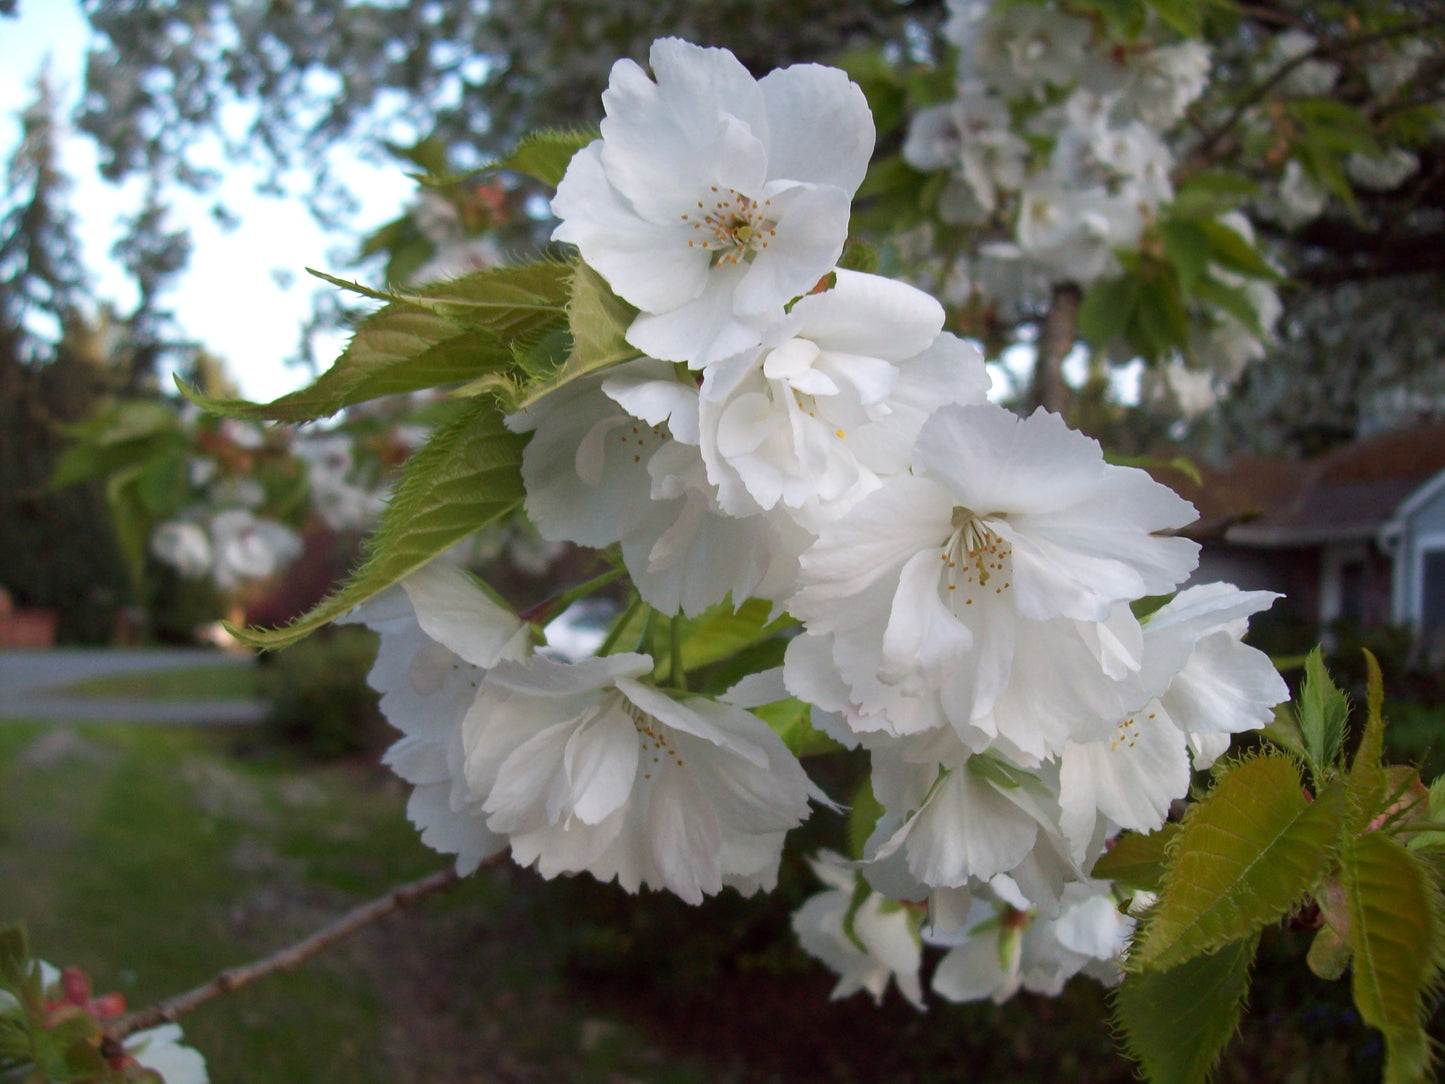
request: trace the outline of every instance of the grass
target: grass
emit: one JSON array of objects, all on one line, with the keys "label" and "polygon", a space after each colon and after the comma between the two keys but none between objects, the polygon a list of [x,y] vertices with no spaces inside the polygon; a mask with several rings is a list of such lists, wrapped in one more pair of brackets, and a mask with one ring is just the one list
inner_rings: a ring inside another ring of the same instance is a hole
[{"label": "grass", "polygon": [[247,700],[259,697],[259,671],[254,665],[222,664],[148,672],[108,675],[87,680],[67,688],[65,694],[93,698],[129,698],[162,701],[191,700]]},{"label": "grass", "polygon": [[[38,954],[59,966],[79,964],[91,972],[98,990],[120,990],[133,1008],[198,985],[226,967],[252,960],[300,939],[363,900],[441,867],[445,861],[420,843],[404,812],[406,791],[389,776],[355,763],[314,767],[255,743],[257,730],[100,725],[71,727],[22,723],[0,726],[0,923],[24,921]],[[634,1033],[562,999],[556,958],[528,930],[527,893],[510,891],[507,874],[473,877],[445,898],[383,922],[288,974],[278,975],[205,1006],[183,1021],[187,1040],[207,1055],[212,1083],[344,1081],[355,1084],[496,1079],[466,1067],[522,1060],[525,1080],[604,1080],[616,1073],[640,1082],[694,1084],[723,1077],[660,1061]]]}]

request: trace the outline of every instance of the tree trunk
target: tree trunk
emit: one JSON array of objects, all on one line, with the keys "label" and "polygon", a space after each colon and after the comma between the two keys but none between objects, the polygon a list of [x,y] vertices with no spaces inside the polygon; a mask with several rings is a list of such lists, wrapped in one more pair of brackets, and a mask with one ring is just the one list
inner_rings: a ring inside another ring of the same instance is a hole
[{"label": "tree trunk", "polygon": [[1031,398],[1032,405],[1063,415],[1070,399],[1070,391],[1062,376],[1062,363],[1074,346],[1081,295],[1080,289],[1071,282],[1054,286],[1049,310],[1044,319],[1039,335]]}]

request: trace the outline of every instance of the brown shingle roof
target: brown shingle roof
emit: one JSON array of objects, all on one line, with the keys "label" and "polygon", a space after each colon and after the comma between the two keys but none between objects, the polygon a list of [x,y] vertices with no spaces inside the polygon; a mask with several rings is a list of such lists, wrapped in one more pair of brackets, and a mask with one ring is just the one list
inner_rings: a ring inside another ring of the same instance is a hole
[{"label": "brown shingle roof", "polygon": [[1262,506],[1260,516],[1228,528],[1228,541],[1253,546],[1312,545],[1328,541],[1371,538],[1411,494],[1445,468],[1445,425],[1427,425],[1399,431],[1384,432],[1342,446],[1311,462],[1296,465],[1297,479]]}]

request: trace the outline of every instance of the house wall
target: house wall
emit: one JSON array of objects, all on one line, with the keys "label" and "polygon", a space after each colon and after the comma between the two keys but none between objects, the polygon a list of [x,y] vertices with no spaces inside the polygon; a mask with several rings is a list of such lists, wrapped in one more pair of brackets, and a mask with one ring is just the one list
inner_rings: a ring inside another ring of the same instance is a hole
[{"label": "house wall", "polygon": [[[1436,486],[1430,498],[1412,510],[1404,520],[1396,551],[1396,573],[1394,582],[1393,605],[1395,620],[1420,627],[1424,610],[1425,573],[1427,558],[1434,553],[1438,572],[1439,554],[1445,553],[1445,486]],[[1428,637],[1433,630],[1422,630]],[[1432,589],[1439,590],[1438,579]]]},{"label": "house wall", "polygon": [[1219,581],[1232,583],[1244,590],[1268,590],[1283,594],[1286,598],[1277,603],[1277,607],[1308,621],[1317,621],[1320,610],[1321,554],[1317,547],[1258,549],[1209,541],[1202,544],[1199,566],[1187,583],[1191,585]]}]

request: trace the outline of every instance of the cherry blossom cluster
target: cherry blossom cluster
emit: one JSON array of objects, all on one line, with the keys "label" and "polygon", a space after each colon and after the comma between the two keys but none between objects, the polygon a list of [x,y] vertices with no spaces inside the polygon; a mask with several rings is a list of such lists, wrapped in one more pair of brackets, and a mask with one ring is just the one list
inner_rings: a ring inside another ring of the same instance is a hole
[{"label": "cherry blossom cluster", "polygon": [[[812,725],[843,745],[867,750],[880,818],[857,862],[822,854],[813,865],[826,887],[795,918],[802,944],[842,974],[837,994],[897,984],[910,1001],[921,1001],[919,930],[946,950],[932,984],[946,998],[1007,997],[1020,987],[1055,993],[1072,973],[1110,974],[1131,923],[1090,869],[1119,829],[1153,830],[1236,732],[1263,725],[1287,692],[1265,656],[1240,642],[1248,619],[1274,597],[1221,584],[1180,588],[1196,566],[1197,546],[1176,533],[1194,518],[1193,507],[1140,470],[1107,463],[1098,445],[1042,410],[1023,419],[992,403],[980,352],[946,331],[939,302],[902,281],[840,269],[851,204],[873,150],[874,127],[863,94],[838,70],[801,64],[754,79],[730,53],[665,38],[651,48],[651,75],[629,60],[613,66],[600,138],[576,154],[556,193],[557,234],[638,313],[625,335],[641,356],[572,382],[507,421],[530,436],[522,462],[526,512],[544,539],[618,549],[641,603],[666,618],[757,598],[796,620],[783,666],[752,674],[716,697],[654,680],[659,660],[624,650],[567,662],[535,648],[532,629],[463,571],[435,561],[350,615],[381,634],[372,682],[401,737],[385,759],[413,788],[408,812],[427,842],[468,872],[502,849],[547,877],[584,871],[627,888],[664,888],[693,903],[729,884],[745,893],[774,887],[785,836],[823,796],[785,743],[753,710],[794,698],[811,707]],[[1132,607],[1171,594],[1174,598],[1142,618]]]}]

